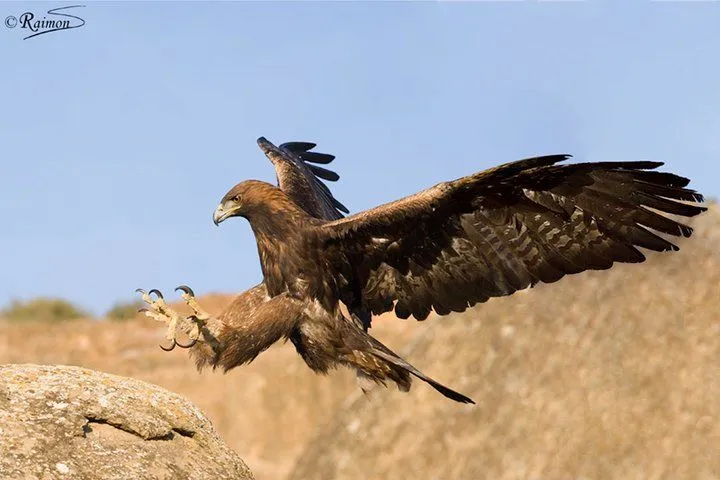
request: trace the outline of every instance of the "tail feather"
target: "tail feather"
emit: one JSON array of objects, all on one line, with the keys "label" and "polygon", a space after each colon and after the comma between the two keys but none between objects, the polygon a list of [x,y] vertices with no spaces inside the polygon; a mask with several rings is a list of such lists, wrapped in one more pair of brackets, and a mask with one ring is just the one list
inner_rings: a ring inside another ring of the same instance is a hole
[{"label": "tail feather", "polygon": [[473,400],[468,397],[445,386],[425,375],[406,361],[399,357],[383,351],[377,348],[371,348],[368,352],[396,366],[401,368],[430,385],[435,389],[446,397],[458,402],[476,404]]}]

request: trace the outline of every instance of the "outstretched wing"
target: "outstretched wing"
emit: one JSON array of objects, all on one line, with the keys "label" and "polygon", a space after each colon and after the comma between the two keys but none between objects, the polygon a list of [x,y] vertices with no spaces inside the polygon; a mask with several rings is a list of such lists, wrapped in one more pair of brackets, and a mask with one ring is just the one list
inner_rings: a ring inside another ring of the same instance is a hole
[{"label": "outstretched wing", "polygon": [[334,181],[339,180],[339,174],[315,164],[328,164],[336,157],[332,155],[309,151],[316,147],[315,143],[293,142],[284,143],[277,147],[261,136],[257,141],[259,146],[274,165],[277,177],[278,185],[293,201],[310,215],[317,218],[331,220],[343,218],[343,212],[348,214],[348,209],[333,196],[329,189],[321,180]]},{"label": "outstretched wing", "polygon": [[658,234],[690,236],[692,229],[661,214],[665,213],[689,217],[699,214],[705,208],[677,201],[700,202],[703,196],[685,187],[690,181],[670,173],[649,171],[663,164],[656,162],[613,162],[554,165],[570,156],[552,155],[514,162],[434,187],[398,201],[320,226],[322,246],[328,254],[331,267],[327,272],[341,287],[342,301],[349,306],[358,305],[377,314],[394,309],[399,317],[425,319],[433,308],[440,315],[462,310],[493,297],[508,295],[539,282],[555,282],[565,275],[589,270],[610,268],[614,262],[642,262],[646,258],[637,247],[658,251],[677,250],[676,246]]}]

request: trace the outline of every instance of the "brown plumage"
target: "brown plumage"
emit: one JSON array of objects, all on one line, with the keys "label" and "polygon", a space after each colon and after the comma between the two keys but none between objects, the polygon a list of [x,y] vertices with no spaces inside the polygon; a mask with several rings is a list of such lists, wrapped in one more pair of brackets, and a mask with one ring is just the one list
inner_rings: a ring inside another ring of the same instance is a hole
[{"label": "brown plumage", "polygon": [[[224,196],[213,217],[216,224],[236,215],[247,218],[255,235],[264,278],[263,283],[241,294],[222,314],[205,322],[193,352],[199,367],[207,365],[228,369],[249,362],[278,339],[290,339],[309,367],[321,374],[340,364],[356,369],[361,376],[380,383],[395,382],[401,390],[409,390],[412,375],[423,380],[446,396],[460,402],[473,401],[427,377],[368,334],[370,315],[394,310],[400,318],[425,319],[433,309],[441,316],[542,282],[551,283],[570,273],[610,268],[614,262],[640,263],[646,258],[641,250],[678,250],[666,236],[690,236],[693,230],[665,214],[692,217],[706,209],[692,203],[703,201],[701,195],[687,188],[688,180],[673,174],[653,171],[661,162],[608,162],[557,165],[569,155],[553,155],[517,161],[436,186],[406,198],[343,219],[341,212],[346,210],[318,178],[337,180],[335,173],[308,167],[309,153],[320,163],[332,161],[332,156],[309,152],[315,144],[295,143],[275,147],[262,137],[258,142],[277,169],[279,187],[251,179],[236,185]],[[353,317],[346,320],[339,305],[345,304]]]},{"label": "brown plumage", "polygon": [[[653,171],[661,162],[610,162],[557,165],[569,155],[552,155],[513,162],[437,186],[405,198],[350,217],[330,221],[307,214],[285,191],[264,182],[248,181],[236,185],[225,195],[215,215],[217,223],[235,215],[247,218],[255,234],[268,296],[295,304],[294,320],[285,324],[284,336],[289,337],[310,367],[323,373],[336,362],[356,367],[376,381],[394,380],[403,390],[410,386],[408,372],[429,382],[444,394],[459,401],[471,400],[426,378],[341,315],[340,302],[350,309],[378,314],[394,309],[398,317],[424,320],[433,309],[441,316],[542,282],[551,283],[568,274],[611,267],[614,262],[640,263],[646,258],[639,248],[656,251],[677,250],[676,246],[659,234],[690,237],[692,229],[662,213],[691,217],[705,209],[687,202],[702,202],[702,196],[686,187],[688,180],[673,174]],[[237,335],[235,342],[242,342],[243,335]],[[396,379],[398,368],[405,374]]]},{"label": "brown plumage", "polygon": [[[366,332],[370,322],[370,313],[358,307],[349,309],[353,321],[345,318],[339,310],[327,311],[311,296],[304,297],[284,292],[277,273],[265,275],[264,282],[238,295],[220,315],[208,318],[200,330],[199,341],[190,350],[199,369],[209,366],[226,370],[250,362],[279,339],[289,339],[309,367],[320,374],[340,365],[355,369],[361,380],[370,380],[378,383],[395,382],[403,392],[410,389],[412,375],[425,381],[444,395],[457,401],[468,403],[471,399],[444,386],[420,372]],[[315,144],[295,142],[276,146],[260,137],[258,144],[275,166],[279,187],[256,181],[244,182],[226,194],[223,203],[242,201],[254,205],[251,224],[258,240],[260,258],[271,260],[274,251],[292,248],[282,239],[290,239],[298,225],[320,225],[322,220],[340,219],[347,210],[331,193],[318,177],[333,181],[339,178],[334,172],[309,165],[305,162],[329,163],[334,157],[309,151]],[[300,274],[294,281],[298,289],[303,290],[304,277]],[[220,206],[215,216],[215,223],[222,222],[224,213]]]}]

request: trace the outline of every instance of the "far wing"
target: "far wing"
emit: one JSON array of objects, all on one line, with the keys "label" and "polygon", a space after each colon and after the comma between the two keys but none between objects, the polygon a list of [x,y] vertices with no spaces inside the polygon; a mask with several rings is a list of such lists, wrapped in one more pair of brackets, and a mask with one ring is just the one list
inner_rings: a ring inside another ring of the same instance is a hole
[{"label": "far wing", "polygon": [[335,157],[331,155],[311,151],[316,145],[312,143],[300,142],[292,142],[284,143],[277,147],[263,137],[259,137],[258,144],[275,167],[279,187],[297,204],[313,217],[328,220],[333,220],[343,218],[343,212],[348,214],[348,209],[334,197],[322,180],[335,181],[339,180],[339,175],[333,171],[323,168],[316,164],[329,164]]},{"label": "far wing", "polygon": [[[343,213],[349,213],[348,209],[334,197],[322,180],[335,181],[339,180],[339,175],[335,172],[319,166],[316,164],[327,164],[333,161],[335,156],[311,151],[317,144],[305,142],[290,142],[284,143],[277,147],[263,137],[259,137],[258,144],[275,167],[279,187],[298,205],[310,215],[323,220],[334,220],[344,218]],[[350,316],[357,325],[367,331],[371,324],[371,313],[366,310],[358,307],[350,309]]]},{"label": "far wing", "polygon": [[327,252],[329,269],[325,272],[341,287],[342,301],[350,307],[357,306],[377,314],[394,309],[399,317],[425,319],[433,308],[441,315],[520,290],[540,282],[553,283],[565,275],[589,270],[610,268],[614,262],[642,262],[646,258],[636,247],[658,251],[677,250],[676,246],[654,232],[678,236],[690,236],[692,229],[667,217],[663,213],[690,217],[702,212],[704,208],[679,201],[702,202],[702,196],[685,187],[690,181],[670,173],[648,171],[663,164],[656,162],[610,162],[554,165],[570,156],[553,155],[514,162],[450,182],[445,182],[415,195],[320,226],[321,248]]}]

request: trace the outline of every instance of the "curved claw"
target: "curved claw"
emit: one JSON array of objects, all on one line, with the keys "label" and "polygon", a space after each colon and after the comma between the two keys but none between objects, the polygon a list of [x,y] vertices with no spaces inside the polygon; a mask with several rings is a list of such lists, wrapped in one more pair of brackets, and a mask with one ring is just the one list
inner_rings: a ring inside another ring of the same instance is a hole
[{"label": "curved claw", "polygon": [[183,344],[177,341],[176,339],[175,344],[175,345],[181,348],[186,349],[193,347],[198,341],[197,339],[191,339],[191,341],[187,344]]},{"label": "curved claw", "polygon": [[175,287],[175,291],[182,291],[187,294],[193,297],[195,296],[194,292],[189,286],[185,285],[181,285],[176,288]]},{"label": "curved claw", "polygon": [[165,347],[161,344],[159,345],[161,349],[167,352],[169,352],[173,350],[178,344],[176,341],[177,340],[172,340],[172,343],[170,347]]},{"label": "curved claw", "polygon": [[153,293],[160,299],[164,299],[163,295],[162,294],[159,290],[155,289],[153,289],[149,291],[148,294],[153,294]]},{"label": "curved claw", "polygon": [[136,293],[145,294],[147,293],[144,289],[140,288],[137,288],[135,291]]},{"label": "curved claw", "polygon": [[142,307],[144,308],[139,308],[137,311],[137,313],[142,313],[149,312],[149,309]]}]

